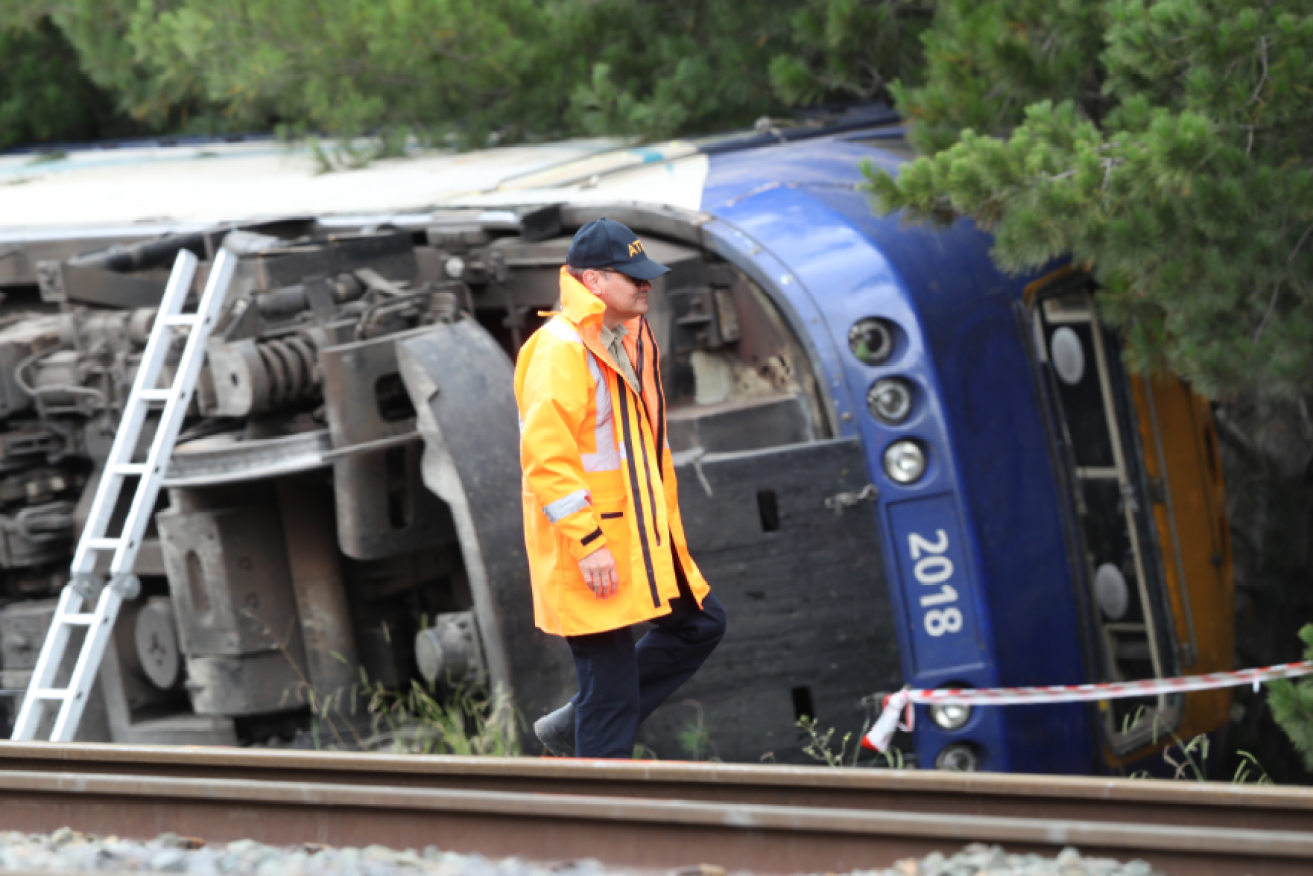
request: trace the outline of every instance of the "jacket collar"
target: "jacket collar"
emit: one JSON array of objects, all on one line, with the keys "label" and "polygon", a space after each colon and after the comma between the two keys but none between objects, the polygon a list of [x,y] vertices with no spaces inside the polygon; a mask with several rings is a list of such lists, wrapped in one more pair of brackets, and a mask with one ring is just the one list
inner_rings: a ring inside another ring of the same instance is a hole
[{"label": "jacket collar", "polygon": [[[563,265],[560,272],[560,293],[562,313],[578,330],[586,345],[612,368],[619,371],[611,357],[610,351],[605,349],[600,340],[600,333],[606,308],[600,299],[573,277]],[[641,326],[641,316],[624,323],[628,333],[624,343],[628,346],[636,342]]]},{"label": "jacket collar", "polygon": [[591,323],[591,333],[595,334],[602,323],[602,316],[605,311],[605,306],[600,299],[585,287],[568,272],[563,266],[560,272],[560,292],[562,311],[569,321],[582,328],[587,323]]}]

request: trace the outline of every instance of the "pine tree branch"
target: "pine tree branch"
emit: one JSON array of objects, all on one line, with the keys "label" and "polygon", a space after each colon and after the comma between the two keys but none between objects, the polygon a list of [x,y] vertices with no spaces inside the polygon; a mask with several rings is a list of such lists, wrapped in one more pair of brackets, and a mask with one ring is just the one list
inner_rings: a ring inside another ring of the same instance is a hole
[{"label": "pine tree branch", "polygon": [[1262,67],[1262,74],[1260,80],[1253,93],[1248,103],[1253,103],[1257,101],[1264,85],[1268,80],[1268,56],[1267,52],[1268,42],[1268,38],[1265,34],[1259,41],[1260,49],[1260,56]]},{"label": "pine tree branch", "polygon": [[1257,344],[1266,327],[1273,312],[1281,289],[1279,281],[1274,287],[1273,293],[1265,314],[1258,327],[1252,340],[1252,343]]},{"label": "pine tree branch", "polygon": [[1287,267],[1291,265],[1299,252],[1311,233],[1313,233],[1313,222],[1305,230],[1297,242],[1294,248],[1287,259]]}]

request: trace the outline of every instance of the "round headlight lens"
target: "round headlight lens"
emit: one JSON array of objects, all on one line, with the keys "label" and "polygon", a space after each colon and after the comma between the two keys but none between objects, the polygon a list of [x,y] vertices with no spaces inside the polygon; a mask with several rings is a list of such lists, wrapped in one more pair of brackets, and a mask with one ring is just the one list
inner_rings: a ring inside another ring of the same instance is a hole
[{"label": "round headlight lens", "polygon": [[932,722],[941,729],[948,731],[960,729],[969,721],[972,713],[972,707],[968,705],[948,703],[950,704],[933,704],[928,707],[928,713]]},{"label": "round headlight lens", "polygon": [[974,747],[963,743],[953,743],[942,749],[935,759],[935,768],[941,770],[963,772],[974,772],[980,769],[980,756]]},{"label": "round headlight lens", "polygon": [[926,466],[925,452],[917,442],[909,440],[900,440],[890,445],[883,454],[883,462],[886,473],[894,481],[901,484],[909,484],[915,482],[924,474]]},{"label": "round headlight lens", "polygon": [[868,410],[881,422],[892,425],[898,424],[906,420],[911,411],[912,401],[911,389],[907,381],[900,378],[885,378],[875,382],[867,393]]},{"label": "round headlight lens", "polygon": [[1129,606],[1129,588],[1125,577],[1116,565],[1104,562],[1096,571],[1094,586],[1097,602],[1103,612],[1109,620],[1117,621],[1124,617]]},{"label": "round headlight lens", "polygon": [[867,365],[880,365],[892,355],[894,343],[893,334],[886,321],[876,318],[867,318],[857,322],[850,328],[848,339],[851,351],[858,360]]}]

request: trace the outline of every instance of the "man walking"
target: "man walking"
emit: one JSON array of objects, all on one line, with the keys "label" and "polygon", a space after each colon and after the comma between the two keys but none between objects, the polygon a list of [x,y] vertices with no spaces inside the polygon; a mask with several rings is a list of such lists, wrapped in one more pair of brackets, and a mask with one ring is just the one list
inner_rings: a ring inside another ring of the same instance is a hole
[{"label": "man walking", "polygon": [[[689,555],[680,516],[673,461],[666,440],[665,400],[659,372],[660,352],[646,318],[651,281],[670,270],[647,257],[640,240],[622,223],[600,218],[577,232],[560,275],[561,310],[528,340],[516,361],[515,390],[521,421],[524,521],[537,627],[568,639],[575,661],[579,692],[572,701],[535,723],[535,731],[550,754],[631,759],[639,724],[699,668],[725,633],[726,615]],[[637,644],[631,627],[649,620],[655,625]]]}]

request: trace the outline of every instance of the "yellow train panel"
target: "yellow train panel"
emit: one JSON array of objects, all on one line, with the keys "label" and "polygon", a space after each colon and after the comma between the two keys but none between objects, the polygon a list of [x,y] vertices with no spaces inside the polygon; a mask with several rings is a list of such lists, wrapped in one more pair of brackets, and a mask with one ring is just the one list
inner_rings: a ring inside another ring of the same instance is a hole
[{"label": "yellow train panel", "polygon": [[[1131,381],[1146,471],[1154,491],[1153,513],[1183,666],[1188,676],[1232,669],[1234,648],[1232,555],[1225,506],[1225,494],[1214,424],[1208,403],[1176,376],[1132,377]],[[1183,740],[1227,725],[1232,696],[1229,689],[1188,694],[1177,734]],[[1144,757],[1141,750],[1127,759]]]}]

